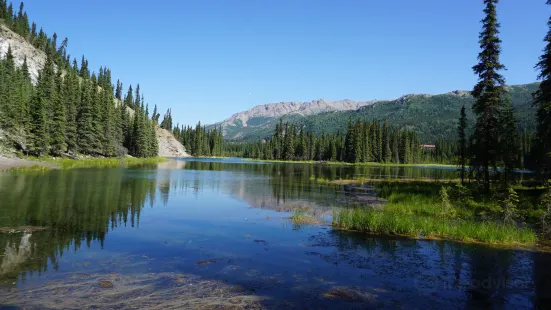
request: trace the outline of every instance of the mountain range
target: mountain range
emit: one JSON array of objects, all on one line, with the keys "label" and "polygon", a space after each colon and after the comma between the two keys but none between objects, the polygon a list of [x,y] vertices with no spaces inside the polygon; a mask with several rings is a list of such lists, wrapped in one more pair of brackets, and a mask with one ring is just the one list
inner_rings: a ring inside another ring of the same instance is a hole
[{"label": "mountain range", "polygon": [[[460,109],[464,104],[467,108],[467,115],[470,125],[474,124],[474,118],[471,109],[474,99],[468,91],[457,90],[448,93],[435,95],[423,94],[409,94],[394,100],[355,101],[351,100],[331,101],[323,99],[306,102],[288,102],[274,103],[256,106],[246,111],[237,113],[223,121],[208,126],[206,128],[221,127],[227,140],[242,141],[253,141],[271,136],[276,124],[280,120],[292,122],[309,131],[332,133],[345,130],[349,120],[388,120],[390,126],[414,130],[425,143],[432,143],[440,139],[455,139]],[[507,87],[509,97],[516,111],[519,128],[533,129],[535,125],[535,110],[532,106],[532,93],[537,90],[539,83],[515,85]]]}]

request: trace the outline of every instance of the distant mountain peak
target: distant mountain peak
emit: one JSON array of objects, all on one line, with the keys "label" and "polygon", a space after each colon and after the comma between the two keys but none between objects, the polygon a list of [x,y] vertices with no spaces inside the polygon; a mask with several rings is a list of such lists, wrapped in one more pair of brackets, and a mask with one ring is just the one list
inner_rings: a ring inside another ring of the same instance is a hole
[{"label": "distant mountain peak", "polygon": [[284,116],[293,114],[303,116],[312,115],[326,112],[337,111],[356,110],[362,107],[375,103],[377,101],[353,101],[348,99],[336,101],[332,101],[322,98],[308,102],[284,102],[264,104],[256,106],[248,110],[236,113],[227,119],[213,125],[231,126],[235,126],[238,121],[242,127],[247,127],[250,119],[259,118],[278,118]]},{"label": "distant mountain peak", "polygon": [[[434,137],[448,138],[453,135],[454,126],[461,106],[472,104],[473,100],[470,91],[462,90],[456,90],[443,94],[408,94],[393,100],[354,101],[349,99],[334,101],[322,98],[306,102],[286,102],[272,103],[256,106],[248,110],[233,114],[230,118],[214,124],[222,129],[226,139],[235,140],[248,140],[261,139],[271,135],[276,124],[280,118],[302,124],[309,130],[314,130],[319,133],[324,132],[333,132],[344,129],[350,119],[388,119],[391,125],[406,126],[411,129],[415,129],[432,142]],[[531,109],[532,92],[537,89],[538,83],[506,86],[513,98],[513,104],[516,108],[521,121],[533,113]]]}]

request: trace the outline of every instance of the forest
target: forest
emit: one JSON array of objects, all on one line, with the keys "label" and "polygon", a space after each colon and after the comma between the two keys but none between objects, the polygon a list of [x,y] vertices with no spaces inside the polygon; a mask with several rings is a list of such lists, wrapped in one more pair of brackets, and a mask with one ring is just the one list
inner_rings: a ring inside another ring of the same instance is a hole
[{"label": "forest", "polygon": [[9,48],[6,55],[2,55],[0,62],[0,137],[5,137],[0,141],[6,148],[16,148],[21,154],[39,156],[46,155],[61,156],[74,156],[78,154],[108,157],[130,155],[137,157],[153,157],[157,155],[158,151],[155,129],[157,117],[156,112],[150,117],[148,107],[138,85],[135,90],[130,86],[123,98],[123,84],[118,80],[115,87],[111,80],[111,70],[101,66],[97,72],[90,71],[87,59],[83,55],[79,63],[67,53],[68,38],[58,42],[57,33],[49,36],[33,22],[31,26],[22,2],[17,13],[6,0],[0,0],[0,22],[45,54],[46,61],[44,67],[40,72],[36,86],[32,83],[26,58],[20,67],[16,66],[13,51]]}]

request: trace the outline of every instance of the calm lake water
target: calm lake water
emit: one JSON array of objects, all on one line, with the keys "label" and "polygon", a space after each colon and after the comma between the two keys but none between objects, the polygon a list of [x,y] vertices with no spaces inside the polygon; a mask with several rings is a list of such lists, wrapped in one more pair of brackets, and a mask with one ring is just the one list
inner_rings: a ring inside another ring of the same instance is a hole
[{"label": "calm lake water", "polygon": [[[155,167],[58,170],[45,173],[13,174],[0,172],[0,305],[33,308],[146,308],[151,307],[174,308],[340,308],[405,308],[551,308],[551,254],[441,241],[414,240],[368,236],[331,230],[328,222],[333,210],[354,202],[341,187],[316,184],[311,178],[345,179],[358,176],[456,178],[454,169],[387,167],[364,167],[258,163],[239,160],[171,160]],[[297,225],[288,219],[291,210],[308,206],[322,223],[315,225]]]}]

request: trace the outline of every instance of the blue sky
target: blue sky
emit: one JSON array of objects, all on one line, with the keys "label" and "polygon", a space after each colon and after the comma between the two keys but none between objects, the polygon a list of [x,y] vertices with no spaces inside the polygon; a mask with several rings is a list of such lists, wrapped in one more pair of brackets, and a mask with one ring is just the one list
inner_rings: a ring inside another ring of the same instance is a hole
[{"label": "blue sky", "polygon": [[[26,0],[25,6],[30,18],[50,34],[55,30],[60,38],[69,37],[68,52],[79,59],[84,54],[93,70],[104,64],[112,69],[114,79],[120,78],[126,87],[139,82],[149,106],[157,104],[162,112],[171,106],[174,121],[186,124],[213,123],[256,105],[284,101],[309,101],[321,98],[332,100],[349,99],[355,100],[392,99],[408,93],[440,93],[460,89],[471,89],[476,81],[471,69],[479,52],[478,41],[483,5],[481,0],[357,0],[234,0],[176,0],[156,1],[104,0],[86,1],[64,0]],[[504,74],[509,85],[536,81],[537,72],[533,68],[541,52],[551,9],[543,0],[502,0],[498,7],[503,45],[502,62],[509,68]]]}]

